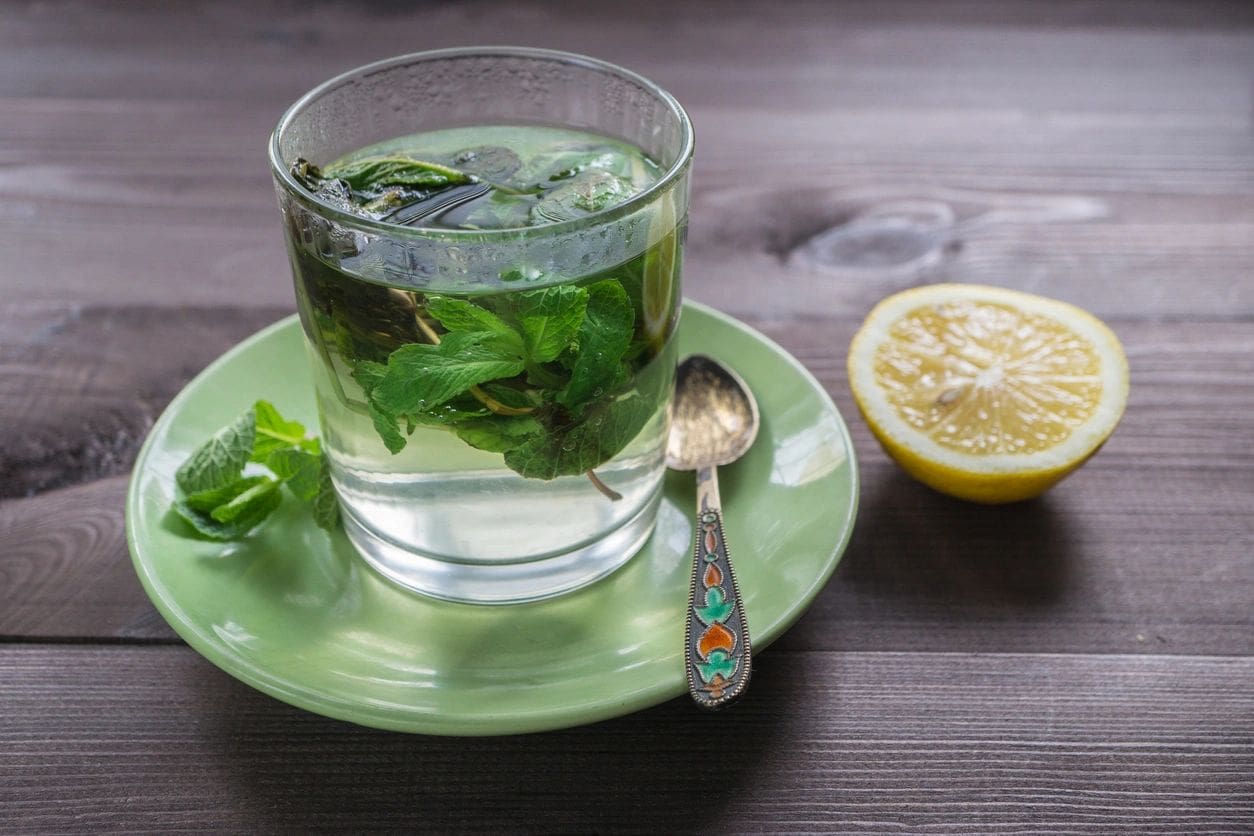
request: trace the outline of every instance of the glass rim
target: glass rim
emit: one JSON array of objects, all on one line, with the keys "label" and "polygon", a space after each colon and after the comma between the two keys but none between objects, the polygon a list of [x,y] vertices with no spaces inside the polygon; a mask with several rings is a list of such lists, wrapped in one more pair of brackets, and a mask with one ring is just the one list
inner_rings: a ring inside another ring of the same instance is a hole
[{"label": "glass rim", "polygon": [[[644,76],[610,62],[577,53],[539,48],[504,46],[473,46],[421,51],[383,59],[345,71],[312,88],[290,105],[280,118],[270,137],[268,153],[272,174],[287,192],[324,217],[346,226],[396,238],[471,241],[515,240],[533,235],[558,234],[615,220],[631,214],[659,197],[681,177],[693,157],[695,139],[690,117],[673,95]],[[679,118],[681,145],[675,160],[658,179],[644,190],[622,202],[579,218],[534,226],[484,230],[445,229],[430,227],[411,227],[368,218],[338,208],[312,194],[298,182],[280,155],[280,135],[300,113],[330,91],[367,74],[432,59],[477,56],[527,57],[553,60],[585,68],[605,71],[638,84],[662,101]]]}]

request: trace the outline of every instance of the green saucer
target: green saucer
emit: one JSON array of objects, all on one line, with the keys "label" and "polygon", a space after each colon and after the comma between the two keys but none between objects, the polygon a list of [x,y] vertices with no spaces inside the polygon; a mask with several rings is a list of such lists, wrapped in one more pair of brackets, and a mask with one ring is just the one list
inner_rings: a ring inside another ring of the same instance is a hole
[{"label": "green saucer", "polygon": [[[190,383],[159,418],[138,458],[127,499],[127,533],[137,574],[158,610],[189,645],[231,675],[285,702],[328,716],[374,727],[427,734],[480,735],[530,732],[587,723],[639,710],[685,692],[684,633],[693,513],[692,474],[669,473],[655,533],[641,552],[614,574],[577,592],[529,605],[478,606],[435,601],[401,589],[370,570],[339,531],[332,537],[316,527],[301,504],[286,500],[275,516],[245,541],[226,545],[192,539],[170,511],[175,469],[198,444],[261,397],[312,428],[318,423],[299,324],[294,315],[270,326],[229,351]],[[678,336],[681,355],[700,351],[725,361],[743,376],[760,401],[763,431],[743,460],[720,471],[728,536],[756,649],[764,648],[796,619],[827,582],[851,534],[858,494],[856,466],[846,427],[828,395],[798,362],[763,336],[721,313],[687,302]]]}]

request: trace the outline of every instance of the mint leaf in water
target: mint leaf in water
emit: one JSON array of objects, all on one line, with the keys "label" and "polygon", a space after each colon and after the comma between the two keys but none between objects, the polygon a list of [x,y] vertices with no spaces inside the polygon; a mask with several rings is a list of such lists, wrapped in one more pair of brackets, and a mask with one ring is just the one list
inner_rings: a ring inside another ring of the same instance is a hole
[{"label": "mint leaf in water", "polygon": [[521,345],[517,332],[495,314],[485,308],[465,300],[436,296],[428,296],[426,302],[425,309],[428,314],[436,319],[447,331],[484,331],[498,335],[509,345]]},{"label": "mint leaf in water", "polygon": [[407,440],[398,428],[398,416],[384,411],[371,399],[367,405],[369,416],[375,429],[388,451],[393,454],[399,453],[407,445]]},{"label": "mint leaf in water", "polygon": [[439,344],[407,344],[389,355],[386,374],[373,386],[370,399],[384,415],[397,416],[427,411],[448,401],[478,384],[497,379],[512,377],[522,372],[521,341],[515,333],[513,339],[488,331],[455,331],[445,335]]},{"label": "mint leaf in water", "polygon": [[629,347],[634,329],[635,313],[625,290],[618,281],[610,279],[589,286],[585,315],[577,334],[578,352],[574,361],[569,382],[557,396],[557,401],[573,411],[578,411],[591,400],[611,393],[623,384],[628,375],[622,360]]},{"label": "mint leaf in water", "polygon": [[[260,400],[253,407],[215,435],[193,453],[175,474],[179,495],[174,504],[174,510],[202,537],[222,541],[242,538],[268,518],[282,502],[281,486],[285,484],[297,498],[313,504],[317,524],[338,520],[338,510],[327,463],[317,438],[306,438],[302,424],[285,419],[272,404]],[[249,461],[265,465],[273,475],[243,475]]]},{"label": "mint leaf in water", "polygon": [[586,289],[568,285],[562,285],[519,294],[517,312],[523,331],[523,341],[528,358],[534,362],[548,362],[556,359],[572,342],[584,319],[589,293]]},{"label": "mint leaf in water", "polygon": [[484,451],[503,453],[520,447],[531,438],[544,432],[544,427],[537,419],[529,415],[515,416],[496,415],[479,418],[461,423],[455,427],[455,431],[461,440],[471,446]]},{"label": "mint leaf in water", "polygon": [[464,172],[445,166],[405,156],[397,155],[367,157],[347,162],[330,164],[321,170],[321,177],[343,180],[356,192],[383,186],[404,186],[422,188],[436,188],[473,182],[474,178]]},{"label": "mint leaf in water", "polygon": [[195,494],[223,487],[238,479],[252,455],[256,430],[256,420],[254,411],[250,409],[226,427],[220,430],[192,454],[176,473],[177,486],[186,494]]},{"label": "mint leaf in water", "polygon": [[547,480],[561,476],[581,474],[597,467],[617,454],[637,435],[657,409],[658,400],[634,391],[618,399],[601,401],[588,409],[577,422],[566,427],[554,427],[549,432],[531,435],[524,443],[504,452],[505,464],[522,476]]},{"label": "mint leaf in water", "polygon": [[351,375],[368,395],[387,374],[387,365],[369,360],[360,360],[353,366]]}]

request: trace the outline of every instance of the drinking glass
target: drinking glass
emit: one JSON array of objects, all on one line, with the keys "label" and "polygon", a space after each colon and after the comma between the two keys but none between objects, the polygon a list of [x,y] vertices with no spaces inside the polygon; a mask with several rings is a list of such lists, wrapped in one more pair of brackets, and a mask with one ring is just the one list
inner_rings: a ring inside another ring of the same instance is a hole
[{"label": "drinking glass", "polygon": [[[322,437],[348,536],[364,560],[394,582],[437,598],[480,603],[520,602],[555,595],[595,581],[626,562],[650,536],[660,499],[680,302],[680,277],[693,137],[688,116],[672,96],[641,76],[600,60],[567,53],[524,48],[468,48],[424,52],[380,61],[333,78],[301,97],[280,119],[269,148],[320,416]],[[508,295],[567,285],[586,287],[610,279],[624,287],[633,307],[631,380],[605,379],[598,412],[557,418],[582,425],[538,456],[539,464],[598,462],[586,472],[521,476],[502,453],[473,447],[448,426],[402,426],[404,448],[395,454],[385,445],[362,383],[363,357],[384,365],[395,348],[434,339],[416,311],[431,297],[508,302]],[[485,230],[408,227],[362,217],[306,189],[291,169],[298,159],[324,163],[386,140],[432,130],[493,125],[539,125],[601,134],[637,146],[657,165],[660,177],[641,193],[585,217],[531,227]]]}]

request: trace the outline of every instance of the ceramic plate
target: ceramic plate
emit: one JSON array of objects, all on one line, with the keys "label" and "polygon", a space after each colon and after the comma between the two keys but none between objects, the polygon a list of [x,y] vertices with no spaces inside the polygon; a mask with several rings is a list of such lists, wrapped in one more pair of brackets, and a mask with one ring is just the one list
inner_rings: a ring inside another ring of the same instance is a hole
[{"label": "ceramic plate", "polygon": [[[127,500],[127,532],[136,572],[156,607],[189,645],[231,675],[283,701],[320,714],[374,727],[427,734],[480,735],[529,732],[587,723],[638,710],[685,692],[684,619],[693,527],[692,474],[669,473],[655,533],[642,551],[618,571],[587,588],[548,601],[510,606],[477,606],[437,601],[400,589],[367,568],[341,533],[330,536],[313,525],[304,508],[290,499],[246,541],[226,545],[193,539],[170,510],[176,468],[202,441],[262,397],[271,400],[285,414],[316,427],[316,409],[298,321],[293,315],[259,332],[218,359],[179,394],[157,422],[138,458]],[[797,618],[828,580],[850,536],[859,490],[853,451],[842,417],[821,387],[795,359],[757,332],[711,309],[687,303],[679,332],[681,354],[702,352],[723,360],[741,373],[760,401],[763,430],[743,460],[720,471],[728,540],[735,561],[756,651],[765,647]]]}]

